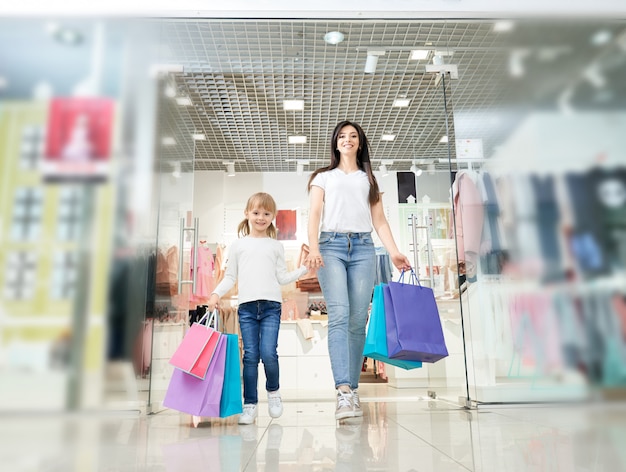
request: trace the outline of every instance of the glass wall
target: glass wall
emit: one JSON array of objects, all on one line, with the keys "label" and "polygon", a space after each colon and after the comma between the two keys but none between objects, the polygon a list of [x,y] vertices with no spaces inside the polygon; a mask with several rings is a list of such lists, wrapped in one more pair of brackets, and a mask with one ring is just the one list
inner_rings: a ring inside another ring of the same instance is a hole
[{"label": "glass wall", "polygon": [[622,83],[626,73],[625,24],[619,21],[521,21],[500,23],[501,48],[485,53],[482,79],[460,76],[457,92],[465,81],[477,90],[470,103],[452,99],[456,134],[452,192],[456,225],[469,376],[471,399],[479,404],[488,403],[579,400],[621,392],[626,384],[626,357],[624,329],[625,264],[626,184],[624,175],[626,156],[619,142],[625,118],[626,96]]}]

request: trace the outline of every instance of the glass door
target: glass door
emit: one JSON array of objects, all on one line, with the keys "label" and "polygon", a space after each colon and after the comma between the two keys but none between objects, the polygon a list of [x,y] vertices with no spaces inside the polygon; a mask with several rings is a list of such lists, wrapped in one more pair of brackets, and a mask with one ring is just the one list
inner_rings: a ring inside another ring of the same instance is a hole
[{"label": "glass door", "polygon": [[194,161],[194,130],[187,130],[184,124],[189,122],[187,96],[177,94],[176,73],[162,73],[158,79],[156,154],[156,164],[154,170],[154,184],[157,196],[154,209],[157,213],[154,284],[154,300],[147,313],[147,329],[150,334],[150,344],[144,347],[149,354],[149,366],[145,367],[149,375],[148,413],[160,410],[170,380],[173,367],[169,364],[169,360],[182,339],[189,322],[190,295],[194,290],[195,281],[192,276],[192,248],[198,246],[198,219],[193,217]]}]

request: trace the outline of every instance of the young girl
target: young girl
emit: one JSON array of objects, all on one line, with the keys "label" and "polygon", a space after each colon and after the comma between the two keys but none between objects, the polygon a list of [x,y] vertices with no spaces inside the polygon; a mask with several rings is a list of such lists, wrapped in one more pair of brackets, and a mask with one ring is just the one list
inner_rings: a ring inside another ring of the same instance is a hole
[{"label": "young girl", "polygon": [[257,415],[258,394],[257,389],[259,360],[263,361],[265,371],[269,414],[273,419],[281,416],[283,409],[279,389],[279,367],[277,351],[277,343],[281,316],[282,298],[280,286],[293,282],[306,273],[308,269],[303,266],[296,270],[287,272],[283,245],[276,239],[276,229],[273,223],[277,211],[274,199],[267,193],[256,193],[249,198],[244,212],[245,218],[238,226],[239,239],[233,242],[230,248],[224,278],[214,290],[208,302],[208,309],[212,311],[216,307],[220,300],[234,285],[238,280],[238,314],[244,350],[243,359],[243,382],[244,402],[243,411],[238,424],[253,424]]}]

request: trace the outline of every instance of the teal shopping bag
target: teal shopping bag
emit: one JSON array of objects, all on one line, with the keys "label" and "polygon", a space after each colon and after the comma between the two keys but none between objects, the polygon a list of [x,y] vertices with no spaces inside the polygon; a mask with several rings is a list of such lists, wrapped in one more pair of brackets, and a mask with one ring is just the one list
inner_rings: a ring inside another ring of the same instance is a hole
[{"label": "teal shopping bag", "polygon": [[385,307],[383,289],[385,284],[379,284],[374,289],[371,311],[368,324],[363,356],[373,359],[408,370],[422,367],[421,361],[410,361],[399,359],[392,359],[388,357],[387,344],[387,333],[385,317]]},{"label": "teal shopping bag", "polygon": [[235,334],[223,334],[226,338],[226,354],[224,374],[224,379],[220,407],[220,417],[226,417],[237,414],[241,414],[243,410],[242,399],[241,371],[239,353],[239,337]]}]

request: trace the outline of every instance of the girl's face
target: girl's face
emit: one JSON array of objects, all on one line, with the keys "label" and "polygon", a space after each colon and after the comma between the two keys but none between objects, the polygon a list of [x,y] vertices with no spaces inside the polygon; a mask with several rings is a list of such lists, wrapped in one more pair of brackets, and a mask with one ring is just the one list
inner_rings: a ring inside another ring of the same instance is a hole
[{"label": "girl's face", "polygon": [[267,235],[267,229],[271,224],[275,215],[270,211],[260,207],[256,206],[252,210],[246,211],[245,215],[248,221],[251,236],[260,237]]},{"label": "girl's face", "polygon": [[337,137],[337,148],[341,154],[356,154],[358,150],[359,146],[359,136],[357,131],[354,127],[350,125],[345,125],[340,131]]}]

